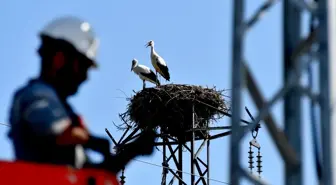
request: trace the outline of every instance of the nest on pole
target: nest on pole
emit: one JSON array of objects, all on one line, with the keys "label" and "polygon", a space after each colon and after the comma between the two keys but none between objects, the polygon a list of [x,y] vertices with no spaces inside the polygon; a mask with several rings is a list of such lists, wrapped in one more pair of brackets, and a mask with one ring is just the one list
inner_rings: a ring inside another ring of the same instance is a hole
[{"label": "nest on pole", "polygon": [[[122,119],[134,125],[130,126],[136,126],[142,129],[155,129],[160,127],[161,131],[165,129],[166,133],[182,142],[185,142],[191,139],[191,134],[190,130],[192,127],[194,117],[194,123],[195,128],[207,128],[211,120],[216,120],[223,116],[217,109],[228,113],[229,109],[224,98],[223,90],[217,90],[214,88],[205,88],[200,86],[188,85],[169,84],[160,86],[161,87],[146,88],[139,92],[138,92],[131,98],[126,112],[121,115]],[[205,130],[195,131],[195,138],[204,138],[209,132]],[[194,108],[194,116],[193,115],[193,106]]]}]

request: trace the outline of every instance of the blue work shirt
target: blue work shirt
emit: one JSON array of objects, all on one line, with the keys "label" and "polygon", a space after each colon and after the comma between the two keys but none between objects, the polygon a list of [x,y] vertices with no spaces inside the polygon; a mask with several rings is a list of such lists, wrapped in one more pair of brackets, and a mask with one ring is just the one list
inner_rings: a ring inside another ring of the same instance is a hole
[{"label": "blue work shirt", "polygon": [[17,90],[14,95],[10,111],[9,122],[11,126],[9,133],[9,137],[12,141],[14,147],[16,159],[34,162],[60,164],[65,165],[80,166],[83,164],[77,164],[79,155],[82,159],[79,163],[84,163],[83,160],[84,151],[81,145],[67,146],[61,146],[56,144],[56,136],[62,133],[69,125],[69,119],[71,119],[69,115],[69,107],[66,106],[65,102],[60,100],[54,88],[40,79],[38,79],[29,81],[29,83]]}]

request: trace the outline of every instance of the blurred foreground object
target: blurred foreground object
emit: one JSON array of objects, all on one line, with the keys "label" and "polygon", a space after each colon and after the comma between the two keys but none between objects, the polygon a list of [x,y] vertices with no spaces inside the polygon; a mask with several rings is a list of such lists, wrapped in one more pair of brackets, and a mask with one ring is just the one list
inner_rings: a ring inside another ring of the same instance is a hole
[{"label": "blurred foreground object", "polygon": [[119,184],[115,175],[100,170],[92,169],[88,169],[78,170],[68,167],[64,166],[50,165],[39,164],[27,162],[10,162],[0,161],[0,165],[1,173],[1,179],[0,183],[4,185],[32,184],[37,185],[119,185]]},{"label": "blurred foreground object", "polygon": [[[14,146],[16,160],[32,163],[46,164],[57,165],[61,168],[68,166],[78,169],[87,168],[94,168],[107,171],[113,174],[117,173],[121,170],[134,158],[139,155],[149,155],[153,152],[154,142],[155,138],[150,134],[146,134],[128,145],[123,151],[115,155],[111,155],[110,150],[110,144],[107,139],[92,135],[88,129],[84,120],[73,108],[69,103],[68,98],[76,94],[81,84],[87,80],[89,70],[97,67],[96,59],[98,46],[98,40],[95,35],[91,26],[88,22],[72,16],[65,16],[53,20],[44,27],[40,33],[42,44],[38,50],[41,60],[41,70],[39,76],[29,80],[26,84],[15,91],[10,108],[9,122],[11,127],[8,135]],[[87,148],[100,153],[104,156],[104,161],[100,163],[92,163],[86,152]],[[45,172],[42,168],[35,172],[40,176]],[[20,164],[11,163],[13,167]],[[60,175],[59,177],[49,179],[61,179]],[[31,168],[24,166],[25,169]],[[17,168],[24,168],[20,166]]]},{"label": "blurred foreground object", "polygon": [[45,26],[40,33],[41,36],[46,36],[50,37],[54,39],[61,39],[66,41],[72,45],[78,52],[86,56],[90,60],[94,61],[94,67],[97,67],[96,59],[99,43],[99,41],[94,32],[93,29],[89,23],[76,17],[70,16],[66,16],[55,19]]}]

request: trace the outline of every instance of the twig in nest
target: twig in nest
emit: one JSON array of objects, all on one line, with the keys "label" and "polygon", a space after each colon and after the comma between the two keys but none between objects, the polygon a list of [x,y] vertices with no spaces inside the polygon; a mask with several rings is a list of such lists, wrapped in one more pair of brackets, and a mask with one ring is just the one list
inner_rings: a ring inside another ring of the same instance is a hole
[{"label": "twig in nest", "polygon": [[112,121],[113,125],[119,130],[124,130],[128,128],[122,127],[122,123],[121,125],[117,125],[114,121]]},{"label": "twig in nest", "polygon": [[130,99],[129,95],[128,97],[127,94],[125,92],[120,89],[115,89],[120,91],[127,97],[125,98]]}]

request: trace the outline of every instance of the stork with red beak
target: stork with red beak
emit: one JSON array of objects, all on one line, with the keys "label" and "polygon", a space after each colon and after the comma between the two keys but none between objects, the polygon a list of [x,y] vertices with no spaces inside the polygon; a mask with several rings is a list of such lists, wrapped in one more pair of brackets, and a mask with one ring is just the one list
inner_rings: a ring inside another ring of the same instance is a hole
[{"label": "stork with red beak", "polygon": [[151,52],[150,54],[151,62],[154,68],[155,68],[156,74],[156,76],[158,72],[162,77],[168,81],[170,81],[170,77],[169,70],[165,61],[161,56],[157,54],[154,48],[154,42],[155,41],[151,40],[146,44],[146,47],[151,47]]},{"label": "stork with red beak", "polygon": [[156,86],[160,86],[160,83],[156,75],[149,67],[139,64],[138,63],[137,59],[133,59],[132,61],[132,65],[131,70],[132,71],[140,77],[140,78],[143,82],[143,90],[145,87],[145,81],[148,81],[152,83],[158,85]]}]

